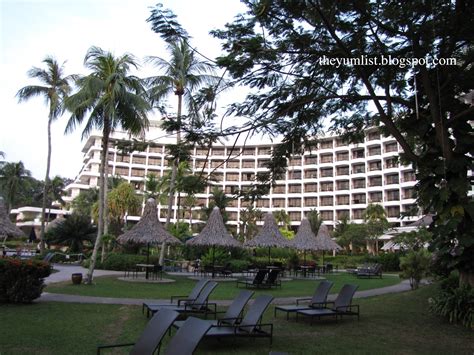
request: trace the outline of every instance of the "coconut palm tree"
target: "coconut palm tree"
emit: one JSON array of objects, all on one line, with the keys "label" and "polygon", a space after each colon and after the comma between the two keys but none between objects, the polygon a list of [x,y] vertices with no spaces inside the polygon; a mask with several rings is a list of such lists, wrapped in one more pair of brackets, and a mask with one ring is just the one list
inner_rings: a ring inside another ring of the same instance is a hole
[{"label": "coconut palm tree", "polygon": [[60,65],[53,57],[49,56],[42,61],[46,65],[46,69],[34,67],[28,71],[28,76],[34,79],[38,79],[42,85],[34,85],[26,86],[19,90],[17,95],[19,102],[25,101],[36,96],[43,96],[49,106],[47,130],[48,144],[46,170],[43,195],[40,238],[41,238],[40,248],[42,253],[44,249],[45,217],[45,213],[47,202],[47,193],[50,182],[49,175],[51,160],[51,124],[64,112],[63,102],[71,90],[70,83],[74,76],[64,76],[64,64]]},{"label": "coconut palm tree", "polygon": [[387,219],[385,210],[382,205],[376,204],[369,204],[365,210],[364,209],[363,218],[367,228],[367,235],[369,240],[375,243],[375,248],[374,253],[378,255],[378,237],[383,234],[385,230],[389,227],[389,223]]},{"label": "coconut palm tree", "polygon": [[0,168],[0,190],[5,200],[5,206],[8,213],[15,204],[16,198],[18,193],[26,179],[27,179],[31,176],[31,172],[25,168],[22,161],[16,163],[10,162],[3,164]]},{"label": "coconut palm tree", "polygon": [[[192,114],[196,110],[192,96],[193,92],[206,85],[211,85],[219,83],[219,78],[213,74],[213,68],[212,64],[197,59],[185,40],[168,43],[168,49],[171,59],[168,61],[159,57],[149,57],[148,60],[158,68],[164,71],[163,75],[148,78],[147,82],[150,88],[148,92],[153,103],[160,102],[170,94],[176,95],[178,99],[176,120],[167,126],[173,131],[176,131],[176,141],[178,146],[181,141],[182,115],[183,99],[188,107],[188,111]],[[168,210],[166,222],[166,227],[170,223],[174,199],[177,170],[179,163],[179,159],[175,156],[172,166],[172,171],[169,189]],[[163,251],[165,246],[163,243],[160,255],[160,264],[163,260],[164,255]]]},{"label": "coconut palm tree", "polygon": [[105,225],[107,218],[106,200],[107,188],[106,166],[110,134],[116,129],[120,128],[134,135],[142,134],[148,126],[147,112],[150,110],[150,106],[144,94],[145,90],[140,79],[135,76],[129,74],[130,70],[138,67],[137,60],[130,54],[126,54],[116,57],[111,53],[97,47],[91,47],[86,54],[84,64],[91,71],[90,75],[79,77],[76,81],[79,90],[65,101],[66,108],[72,113],[66,128],[66,132],[70,132],[87,117],[87,121],[82,134],[83,138],[89,135],[94,128],[102,129],[102,145],[99,178],[99,215],[97,236],[88,273],[87,282],[92,282],[92,277],[95,266],[98,250],[101,244],[101,236],[108,230]]}]

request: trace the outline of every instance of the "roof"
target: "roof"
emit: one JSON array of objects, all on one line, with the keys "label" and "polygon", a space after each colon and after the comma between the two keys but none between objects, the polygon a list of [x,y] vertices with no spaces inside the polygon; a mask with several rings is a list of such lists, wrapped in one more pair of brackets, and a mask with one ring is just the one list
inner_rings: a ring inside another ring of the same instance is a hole
[{"label": "roof", "polygon": [[261,229],[257,235],[253,238],[245,242],[244,245],[248,247],[289,247],[290,245],[289,241],[283,237],[279,229],[273,214],[269,212],[265,215],[264,219],[264,223]]},{"label": "roof", "polygon": [[3,199],[0,198],[0,236],[15,237],[22,237],[26,236],[23,231],[16,226],[16,225],[11,222],[7,214],[6,209],[3,202]]},{"label": "roof", "polygon": [[335,242],[330,237],[328,228],[325,224],[321,224],[321,225],[318,231],[316,238],[319,248],[319,250],[341,250],[342,248]]},{"label": "roof", "polygon": [[318,243],[316,235],[312,231],[310,223],[308,219],[304,218],[301,223],[295,236],[293,240],[290,241],[291,245],[297,249],[302,250],[314,250],[312,251],[320,250],[320,243]]}]

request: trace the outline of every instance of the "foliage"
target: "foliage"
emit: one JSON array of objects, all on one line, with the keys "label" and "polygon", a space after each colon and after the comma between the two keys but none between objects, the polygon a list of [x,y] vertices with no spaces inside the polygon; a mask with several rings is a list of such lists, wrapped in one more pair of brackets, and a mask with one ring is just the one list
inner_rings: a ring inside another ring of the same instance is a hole
[{"label": "foliage", "polygon": [[417,289],[422,278],[427,275],[429,268],[431,256],[426,250],[422,249],[421,250],[409,252],[406,256],[400,258],[400,267],[401,271],[400,277],[402,278],[409,279],[411,288],[413,289]]},{"label": "foliage", "polygon": [[369,204],[364,211],[364,216],[363,216],[367,234],[367,239],[373,242],[375,241],[375,253],[378,254],[378,238],[388,229],[389,225],[386,215],[385,210],[382,205],[376,204]]},{"label": "foliage", "polygon": [[459,285],[459,277],[451,277],[440,283],[439,289],[438,290],[434,297],[429,299],[430,311],[446,319],[451,323],[459,323],[470,329],[474,329],[474,288],[467,284]]},{"label": "foliage", "polygon": [[365,246],[365,241],[367,234],[367,226],[364,224],[348,223],[347,219],[339,221],[335,228],[334,235],[338,244],[344,247],[349,248],[351,253],[356,249],[361,248]]},{"label": "foliage", "polygon": [[183,241],[191,237],[190,228],[189,224],[181,221],[176,223],[168,225],[168,231],[174,236],[178,238]]},{"label": "foliage", "polygon": [[273,213],[273,214],[278,226],[282,226],[287,229],[289,229],[289,227],[291,224],[291,220],[289,214],[283,209],[281,209],[274,212]]},{"label": "foliage", "polygon": [[140,210],[141,204],[141,199],[136,193],[134,187],[129,183],[125,181],[119,183],[119,185],[111,190],[108,194],[107,200],[108,204],[110,219],[115,221],[119,226],[123,226],[124,219],[127,214],[132,215],[138,215]]},{"label": "foliage", "polygon": [[210,247],[208,251],[203,255],[201,257],[201,261],[203,266],[208,266],[212,265],[214,260],[214,265],[225,265],[227,261],[229,258],[229,251],[226,250],[221,248],[215,247],[216,248]]},{"label": "foliage", "polygon": [[43,279],[51,274],[50,264],[40,261],[30,260],[25,261],[17,259],[7,258],[0,258],[0,303],[29,303],[40,296],[44,287]]},{"label": "foliage", "polygon": [[295,236],[295,232],[293,230],[285,228],[279,228],[280,233],[284,236],[283,237],[289,240],[292,240]]},{"label": "foliage", "polygon": [[380,254],[375,256],[371,255],[365,256],[364,261],[371,263],[378,263],[382,265],[382,270],[385,271],[400,271],[400,262],[401,254],[399,253],[383,253],[385,254]]},{"label": "foliage", "polygon": [[233,259],[225,260],[227,261],[225,262],[230,264],[230,268],[232,271],[233,272],[237,273],[242,272],[248,269],[249,265],[250,265],[250,261],[246,260]]},{"label": "foliage", "polygon": [[8,211],[12,208],[17,206],[17,196],[18,192],[24,188],[26,181],[31,177],[31,172],[25,168],[22,161],[16,163],[10,162],[5,163],[0,166],[0,191],[5,199],[6,210]]},{"label": "foliage", "polygon": [[211,189],[211,195],[209,199],[209,203],[208,207],[203,207],[203,209],[205,216],[204,220],[208,219],[214,207],[218,207],[220,211],[224,221],[224,223],[229,219],[226,212],[226,208],[229,203],[233,198],[226,195],[224,191],[223,191],[218,187],[216,186]]},{"label": "foliage", "polygon": [[402,249],[409,250],[418,250],[425,247],[425,245],[429,243],[432,238],[432,234],[425,228],[421,228],[414,231],[401,233],[394,238],[393,241],[399,244]]},{"label": "foliage", "polygon": [[263,214],[261,210],[257,208],[255,208],[251,205],[250,205],[244,209],[240,209],[240,232],[242,240],[246,241],[251,239],[258,233],[257,221],[262,219]]},{"label": "foliage", "polygon": [[145,192],[146,198],[155,198],[158,196],[159,188],[159,181],[156,174],[152,173],[148,173],[146,176],[145,185]]},{"label": "foliage", "polygon": [[311,209],[306,215],[306,217],[310,223],[312,232],[316,235],[317,235],[320,227],[323,222],[323,221],[320,216],[320,215],[316,209]]},{"label": "foliage", "polygon": [[[144,255],[131,254],[115,253],[109,253],[106,257],[104,261],[97,260],[97,268],[107,270],[111,270],[122,271],[135,269],[137,263],[146,263],[148,257]],[[158,264],[158,257],[154,256],[149,256],[149,262],[153,264]],[[90,263],[90,259],[86,259],[83,264],[85,267],[89,267]]]},{"label": "foliage", "polygon": [[99,193],[98,188],[91,188],[83,191],[81,188],[80,194],[76,197],[75,197],[71,203],[71,206],[74,212],[75,213],[92,218],[92,206],[98,201]]},{"label": "foliage", "polygon": [[90,244],[94,242],[95,238],[96,228],[91,225],[90,218],[86,216],[74,213],[47,231],[45,236],[46,240],[49,244],[55,244],[69,247],[69,251],[73,253],[82,253],[84,249],[84,243]]}]

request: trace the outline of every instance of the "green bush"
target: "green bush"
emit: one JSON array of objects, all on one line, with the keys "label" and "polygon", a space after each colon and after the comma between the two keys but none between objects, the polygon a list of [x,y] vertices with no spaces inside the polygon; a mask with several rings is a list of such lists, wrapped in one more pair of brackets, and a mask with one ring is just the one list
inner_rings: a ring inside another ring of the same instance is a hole
[{"label": "green bush", "polygon": [[459,280],[455,278],[451,277],[441,283],[437,295],[429,300],[431,312],[447,319],[451,323],[460,323],[467,328],[474,329],[474,288],[466,284],[459,287]]},{"label": "green bush", "polygon": [[44,278],[50,275],[51,272],[49,263],[35,260],[23,260],[11,258],[0,258],[0,303],[29,303],[40,296],[44,287]]},{"label": "green bush", "polygon": [[385,253],[387,254],[382,254],[374,256],[369,255],[364,258],[364,262],[374,263],[378,263],[382,265],[382,270],[385,271],[400,271],[400,256],[402,256],[398,253]]},{"label": "green bush", "polygon": [[234,272],[241,272],[248,269],[250,263],[248,260],[244,260],[232,259],[228,261],[228,262],[233,273]]},{"label": "green bush", "polygon": [[[96,269],[110,270],[121,271],[129,270],[135,268],[136,264],[145,263],[147,262],[147,256],[141,255],[129,254],[109,253],[103,263],[98,258],[96,262]],[[154,264],[158,264],[159,260],[159,256],[150,256],[149,263]],[[90,264],[90,259],[88,259],[83,262],[84,267],[88,268]]]},{"label": "green bush", "polygon": [[411,288],[413,289],[417,289],[420,281],[423,277],[427,275],[429,268],[431,256],[426,250],[421,249],[421,250],[409,252],[406,256],[400,258],[400,267],[401,271],[400,277],[402,278],[409,279]]}]

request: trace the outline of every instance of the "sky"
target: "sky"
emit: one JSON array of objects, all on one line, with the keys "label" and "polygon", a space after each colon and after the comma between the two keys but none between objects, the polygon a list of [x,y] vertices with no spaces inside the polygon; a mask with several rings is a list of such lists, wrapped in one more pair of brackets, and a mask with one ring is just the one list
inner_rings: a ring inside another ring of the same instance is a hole
[{"label": "sky", "polygon": [[[47,145],[47,122],[48,108],[41,96],[18,104],[16,94],[23,86],[40,84],[26,74],[33,67],[42,67],[42,60],[49,55],[54,56],[60,63],[65,62],[65,74],[88,74],[82,62],[89,47],[97,46],[118,56],[127,52],[136,56],[140,61],[150,55],[166,58],[167,54],[164,43],[146,21],[158,0],[0,0],[0,70],[2,81],[0,88],[0,150],[6,154],[5,160],[12,162],[22,161],[35,178],[44,180],[46,169]],[[169,8],[178,16],[178,20],[192,37],[192,44],[210,58],[215,58],[220,52],[220,42],[208,34],[210,30],[224,27],[225,23],[230,22],[240,12],[245,11],[245,7],[237,0],[171,0],[162,2],[165,8]],[[81,140],[81,128],[68,135],[63,135],[68,117],[67,113],[52,124],[52,156],[50,177],[57,175],[74,179],[82,165],[82,148],[85,142]],[[157,74],[155,69],[144,65],[136,75],[143,77]]]}]

